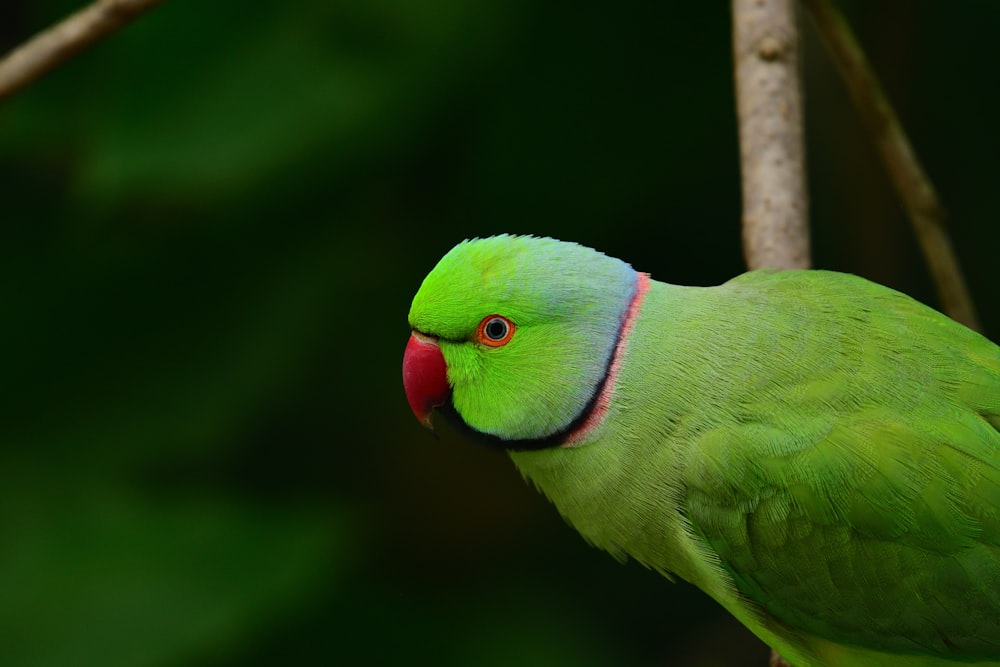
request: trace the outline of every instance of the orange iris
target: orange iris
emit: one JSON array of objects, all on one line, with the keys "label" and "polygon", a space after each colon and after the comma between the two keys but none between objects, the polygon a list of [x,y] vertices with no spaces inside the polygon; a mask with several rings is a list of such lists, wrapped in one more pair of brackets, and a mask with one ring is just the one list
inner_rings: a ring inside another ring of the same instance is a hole
[{"label": "orange iris", "polygon": [[485,317],[478,325],[475,334],[475,340],[480,343],[490,347],[499,347],[507,344],[513,336],[515,331],[515,325],[507,318],[501,315],[493,314]]}]

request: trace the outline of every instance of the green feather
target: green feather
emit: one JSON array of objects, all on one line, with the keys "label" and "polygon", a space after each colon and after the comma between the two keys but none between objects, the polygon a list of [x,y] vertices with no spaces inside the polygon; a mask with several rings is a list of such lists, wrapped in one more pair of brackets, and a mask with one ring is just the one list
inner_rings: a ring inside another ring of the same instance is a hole
[{"label": "green feather", "polygon": [[[689,288],[653,282],[635,318],[603,418],[579,443],[511,453],[513,461],[593,545],[695,583],[798,667],[932,667],[966,663],[1000,666],[1000,347],[900,293],[853,276],[824,271],[750,272],[716,288]],[[559,244],[577,264],[567,279],[541,248],[555,241],[503,237],[463,244],[450,254],[451,276],[474,261],[476,244],[515,245],[526,284],[508,273],[503,278],[519,285],[498,298],[494,283],[470,271],[460,290],[433,271],[415,301],[410,324],[441,337],[458,414],[470,425],[512,441],[546,434],[578,418],[600,386],[593,369],[606,369],[632,295],[618,283],[583,278],[609,258],[571,244]],[[484,355],[467,337],[485,311],[526,313],[537,334],[519,355]],[[566,280],[578,281],[580,294],[560,311],[552,292],[566,292]],[[589,337],[587,345],[567,345],[573,331]]]}]

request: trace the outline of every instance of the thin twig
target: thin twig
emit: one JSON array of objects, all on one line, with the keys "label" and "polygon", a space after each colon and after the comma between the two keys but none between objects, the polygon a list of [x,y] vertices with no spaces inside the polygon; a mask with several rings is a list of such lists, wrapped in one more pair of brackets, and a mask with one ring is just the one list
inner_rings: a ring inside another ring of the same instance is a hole
[{"label": "thin twig", "polygon": [[743,238],[746,261],[750,268],[809,268],[808,201],[805,178],[799,38],[796,0],[732,0],[734,61],[740,147],[743,206]]},{"label": "thin twig", "polygon": [[952,318],[976,330],[982,330],[945,225],[946,213],[934,188],[923,169],[894,111],[850,27],[838,9],[828,0],[802,0],[811,15],[815,25],[846,85],[863,122],[871,134],[891,180],[905,208],[937,288],[943,310]]},{"label": "thin twig", "polygon": [[164,0],[98,0],[16,48],[0,61],[0,100],[7,98],[44,74],[57,65],[70,58],[88,46],[113,32]]}]

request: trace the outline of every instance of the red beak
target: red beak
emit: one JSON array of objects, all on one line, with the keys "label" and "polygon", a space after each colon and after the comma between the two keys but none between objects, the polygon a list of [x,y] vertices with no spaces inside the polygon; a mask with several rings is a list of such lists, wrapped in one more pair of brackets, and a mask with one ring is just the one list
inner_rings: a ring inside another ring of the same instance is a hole
[{"label": "red beak", "polygon": [[406,347],[403,362],[403,382],[407,399],[414,414],[425,427],[431,428],[431,413],[434,408],[446,403],[451,393],[447,378],[447,369],[445,361],[436,339],[424,335],[418,332],[413,332]]}]

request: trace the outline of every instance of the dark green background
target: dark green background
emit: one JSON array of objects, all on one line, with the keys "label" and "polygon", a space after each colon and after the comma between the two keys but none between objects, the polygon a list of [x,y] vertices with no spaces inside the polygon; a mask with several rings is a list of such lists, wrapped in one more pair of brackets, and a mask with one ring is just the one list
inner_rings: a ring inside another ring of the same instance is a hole
[{"label": "dark green background", "polygon": [[[436,441],[412,419],[399,380],[409,301],[424,275],[447,249],[465,237],[506,231],[551,235],[600,248],[667,282],[712,285],[741,271],[738,174],[727,3],[405,0],[171,1],[0,106],[0,664],[21,666],[450,665],[673,665],[764,666],[766,650],[699,592],[590,549],[519,476],[504,456],[460,441],[448,430]],[[997,221],[1000,5],[983,1],[951,4],[899,1],[852,4],[852,17],[949,210],[955,243],[989,332],[998,332]],[[810,173],[816,265],[864,274],[934,303],[933,291],[898,205],[837,79],[809,29],[806,52]],[[61,0],[7,0],[0,10],[0,44],[8,49],[78,6]]]}]

